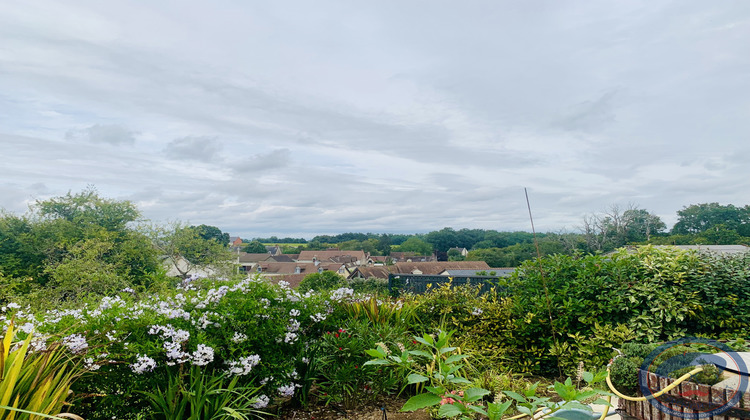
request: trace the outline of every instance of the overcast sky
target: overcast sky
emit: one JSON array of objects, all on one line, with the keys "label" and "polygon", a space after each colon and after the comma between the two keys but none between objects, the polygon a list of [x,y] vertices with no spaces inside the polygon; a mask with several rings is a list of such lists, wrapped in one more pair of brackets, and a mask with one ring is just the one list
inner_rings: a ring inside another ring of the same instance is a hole
[{"label": "overcast sky", "polygon": [[352,231],[425,232],[443,227],[530,230],[523,187],[528,188],[537,231],[575,230],[585,214],[632,203],[658,214],[670,227],[682,206],[706,202],[741,205],[750,204],[750,1],[731,1],[403,1],[72,1],[0,0],[0,208],[22,214],[34,200],[78,192],[92,183],[104,197],[132,200],[149,220],[213,224],[232,234],[247,237],[276,234],[301,236]]}]

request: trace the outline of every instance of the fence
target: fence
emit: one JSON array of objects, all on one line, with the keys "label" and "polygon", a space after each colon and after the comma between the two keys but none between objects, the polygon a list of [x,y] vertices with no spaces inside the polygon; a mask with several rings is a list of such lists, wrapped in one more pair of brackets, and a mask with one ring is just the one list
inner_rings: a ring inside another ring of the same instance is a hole
[{"label": "fence", "polygon": [[488,293],[493,287],[498,291],[505,291],[505,287],[502,286],[501,277],[497,276],[457,276],[435,275],[394,274],[393,274],[389,274],[388,283],[389,293],[394,294],[401,292],[409,292],[417,294],[422,294],[426,292],[429,285],[438,286],[450,282],[453,286],[470,285],[480,285],[480,293]]}]

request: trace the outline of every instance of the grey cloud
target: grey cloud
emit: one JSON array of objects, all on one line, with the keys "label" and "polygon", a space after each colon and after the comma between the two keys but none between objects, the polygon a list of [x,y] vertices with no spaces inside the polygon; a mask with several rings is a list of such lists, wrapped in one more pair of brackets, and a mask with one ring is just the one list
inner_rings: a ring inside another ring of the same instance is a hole
[{"label": "grey cloud", "polygon": [[230,165],[236,173],[243,174],[253,172],[269,171],[281,168],[289,164],[291,156],[291,151],[285,148],[283,149],[277,149],[265,154],[259,154],[253,155],[247,158],[235,161]]},{"label": "grey cloud", "polygon": [[615,121],[614,102],[616,91],[610,91],[605,93],[596,99],[582,102],[575,105],[570,109],[562,119],[552,124],[553,127],[559,127],[566,130],[582,130],[586,131],[598,129]]},{"label": "grey cloud", "polygon": [[222,143],[217,139],[212,137],[200,136],[187,136],[189,137],[178,138],[171,141],[164,149],[165,154],[168,158],[178,160],[187,160],[203,162],[214,162],[219,158],[219,154],[222,149]]},{"label": "grey cloud", "polygon": [[103,125],[97,124],[81,130],[69,130],[64,137],[69,140],[73,140],[82,139],[89,142],[98,144],[103,143],[115,145],[131,145],[135,143],[135,137],[137,133],[122,126],[113,124],[109,125]]}]

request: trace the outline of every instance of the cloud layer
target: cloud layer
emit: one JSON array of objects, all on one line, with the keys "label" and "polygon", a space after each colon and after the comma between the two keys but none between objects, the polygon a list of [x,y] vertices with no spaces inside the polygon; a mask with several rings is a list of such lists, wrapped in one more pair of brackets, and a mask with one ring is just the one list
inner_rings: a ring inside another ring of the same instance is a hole
[{"label": "cloud layer", "polygon": [[512,230],[529,230],[523,187],[529,190],[537,228],[550,231],[578,226],[583,215],[616,203],[635,203],[658,214],[670,225],[683,205],[713,201],[745,205],[749,183],[750,125],[750,4],[738,1],[716,6],[702,1],[563,3],[553,1],[456,3],[382,2],[353,5],[334,1],[268,3],[192,2],[148,4],[9,0],[0,16],[0,147],[4,170],[0,172],[0,207],[21,213],[31,201],[95,185],[103,195],[135,201],[149,219],[211,224],[241,236],[276,234],[309,235],[347,231],[417,232],[449,226]]}]

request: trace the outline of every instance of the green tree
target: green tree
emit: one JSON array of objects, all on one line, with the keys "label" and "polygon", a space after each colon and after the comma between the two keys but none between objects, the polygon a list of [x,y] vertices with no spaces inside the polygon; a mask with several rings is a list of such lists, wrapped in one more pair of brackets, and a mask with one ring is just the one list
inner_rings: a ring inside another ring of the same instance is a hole
[{"label": "green tree", "polygon": [[13,279],[14,289],[23,290],[28,302],[44,305],[45,301],[34,301],[33,295],[55,301],[69,300],[88,294],[106,294],[122,286],[149,286],[161,271],[161,265],[156,251],[148,238],[136,228],[141,214],[131,202],[101,198],[94,188],[90,187],[76,195],[70,192],[63,196],[35,202],[31,207],[29,214],[20,217],[4,213],[0,219],[0,270]]},{"label": "green tree", "polygon": [[166,226],[150,226],[149,234],[156,248],[175,270],[179,273],[179,277],[186,278],[198,270],[207,270],[219,275],[225,275],[230,272],[233,255],[224,245],[212,239],[207,240],[200,236],[199,232],[194,228],[177,223]]},{"label": "green tree", "polygon": [[416,237],[412,237],[403,242],[399,247],[399,251],[406,252],[413,252],[418,255],[428,255],[432,254],[433,249],[431,244],[424,241]]},{"label": "green tree", "polygon": [[254,240],[246,245],[243,249],[243,252],[250,253],[266,253],[268,252],[265,246],[260,242],[256,240]]},{"label": "green tree", "polygon": [[677,212],[678,216],[678,220],[672,230],[672,234],[695,234],[703,232],[717,225],[724,225],[726,229],[737,231],[741,236],[750,236],[750,206],[741,207],[737,207],[731,204],[725,206],[715,202],[690,205]]},{"label": "green tree", "polygon": [[461,255],[460,251],[456,249],[451,249],[447,252],[449,261],[461,261],[465,260],[465,256]]},{"label": "green tree", "polygon": [[729,228],[723,224],[717,224],[708,229],[705,230],[694,238],[694,242],[699,244],[716,245],[729,245],[746,243],[750,238],[744,238],[735,230]]},{"label": "green tree", "polygon": [[628,209],[623,213],[626,241],[630,243],[649,241],[653,235],[657,235],[663,233],[666,229],[666,225],[658,216],[651,213],[644,209]]},{"label": "green tree", "polygon": [[218,227],[202,224],[198,226],[193,227],[203,239],[210,240],[214,240],[224,245],[225,246],[229,245],[230,234],[221,231]]}]

